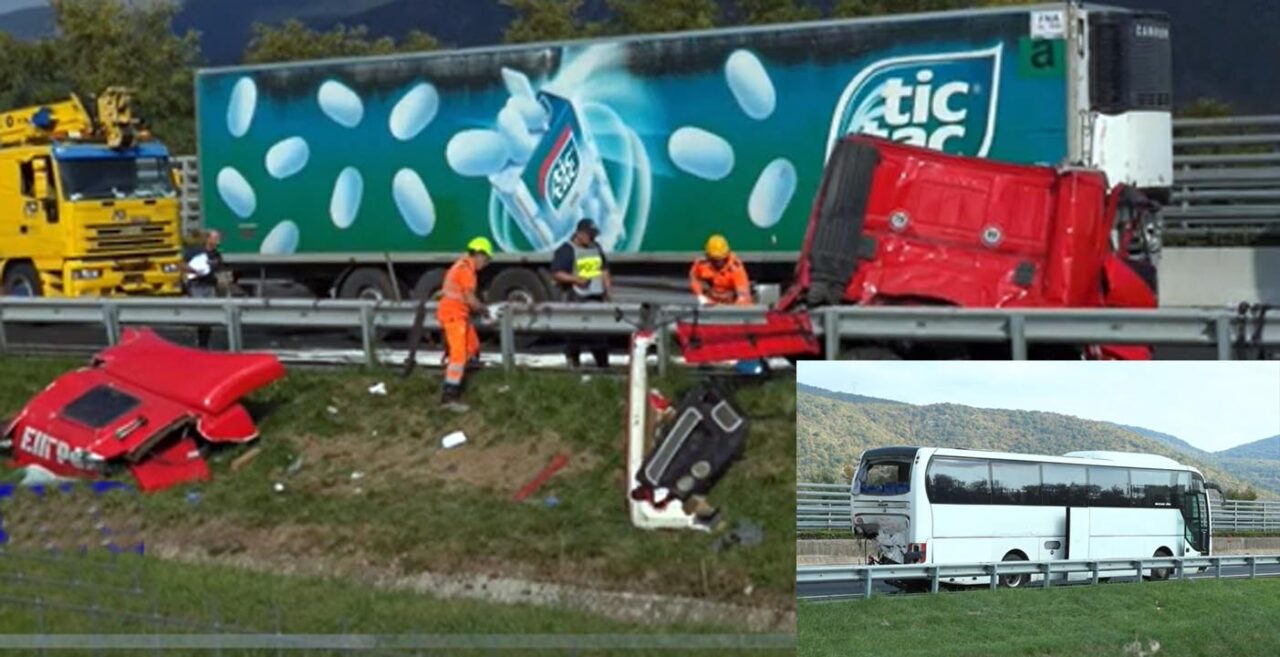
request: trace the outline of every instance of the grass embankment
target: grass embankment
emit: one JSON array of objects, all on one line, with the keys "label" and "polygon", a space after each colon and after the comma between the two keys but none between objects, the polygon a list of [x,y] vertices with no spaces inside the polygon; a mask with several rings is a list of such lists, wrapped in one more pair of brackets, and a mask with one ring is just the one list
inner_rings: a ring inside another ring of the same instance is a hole
[{"label": "grass embankment", "polygon": [[[386,370],[293,370],[284,380],[250,397],[249,406],[260,420],[262,453],[234,473],[229,466],[246,448],[232,448],[213,456],[211,483],[144,496],[139,505],[149,546],[167,542],[188,549],[252,560],[271,558],[330,565],[334,571],[370,569],[404,576],[420,572],[509,576],[601,589],[680,595],[750,606],[794,609],[794,381],[789,376],[738,390],[737,400],[753,420],[746,456],[713,491],[712,501],[724,505],[732,526],[744,518],[763,526],[763,543],[721,552],[712,548],[716,537],[694,532],[646,532],[632,528],[625,513],[623,471],[624,380],[564,373],[484,371],[470,377],[467,397],[473,411],[460,416],[438,410],[439,371],[422,369],[407,381]],[[0,418],[16,411],[45,384],[80,361],[0,358]],[[570,464],[525,503],[513,503],[510,496],[559,452],[570,455]],[[455,429],[467,432],[468,444],[452,450],[440,450],[440,438]],[[654,383],[670,395],[692,383],[685,373]],[[385,381],[387,396],[370,395],[368,386]],[[302,464],[290,475],[289,467],[300,455]]]},{"label": "grass embankment", "polygon": [[1280,634],[1274,620],[1280,617],[1280,579],[1246,581],[1213,581],[1125,584],[1064,589],[957,593],[931,596],[883,597],[840,603],[801,603],[798,613],[798,655],[844,657],[869,651],[901,657],[914,656],[981,657],[1024,656],[1065,657],[1166,657],[1216,655],[1271,657],[1280,653]]},{"label": "grass embankment", "polygon": [[[561,611],[553,614],[533,606],[493,604],[467,600],[444,601],[418,594],[380,591],[336,578],[288,577],[247,573],[220,567],[176,564],[133,556],[51,557],[46,554],[11,552],[0,556],[0,634],[275,634],[424,635],[461,635],[480,638],[484,635],[523,634],[623,635],[643,638],[654,633],[704,633],[715,628],[678,623],[659,627],[605,620],[588,613]],[[582,655],[670,655],[672,650],[575,650]],[[223,650],[218,655],[277,655],[276,650]],[[794,654],[794,650],[761,648],[754,642],[753,656]],[[216,651],[171,649],[156,654],[212,656]],[[520,648],[478,651],[483,654],[549,654]],[[789,640],[783,635],[768,635],[755,640],[774,647]],[[50,650],[42,655],[103,654],[99,651]],[[356,652],[308,650],[305,654],[348,655]],[[473,654],[477,651],[450,650],[412,654]],[[742,654],[743,648],[711,651],[707,654]],[[370,654],[397,655],[410,653],[388,650]]]}]

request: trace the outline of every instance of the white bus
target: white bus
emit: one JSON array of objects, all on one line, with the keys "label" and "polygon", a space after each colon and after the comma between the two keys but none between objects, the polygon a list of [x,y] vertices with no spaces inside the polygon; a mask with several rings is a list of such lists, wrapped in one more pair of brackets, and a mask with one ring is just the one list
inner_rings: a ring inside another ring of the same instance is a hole
[{"label": "white bus", "polygon": [[[872,449],[864,452],[851,486],[854,536],[874,540],[876,549],[868,551],[870,564],[932,564],[1198,556],[1211,554],[1211,520],[1204,476],[1196,469],[1159,455],[1110,452],[1075,452],[1062,456],[1033,455],[975,450],[903,446]],[[1033,581],[1030,575],[1001,577],[1001,585],[1015,588]],[[1144,573],[1154,579],[1168,578],[1170,569],[1152,569]],[[978,584],[986,579],[950,580],[952,584]]]}]

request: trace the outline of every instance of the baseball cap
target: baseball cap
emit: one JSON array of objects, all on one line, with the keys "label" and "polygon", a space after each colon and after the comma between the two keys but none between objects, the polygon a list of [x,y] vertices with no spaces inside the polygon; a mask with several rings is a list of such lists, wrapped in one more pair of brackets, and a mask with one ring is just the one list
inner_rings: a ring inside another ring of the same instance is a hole
[{"label": "baseball cap", "polygon": [[599,230],[593,219],[585,218],[576,223],[576,232],[588,232],[593,238],[599,235]]}]

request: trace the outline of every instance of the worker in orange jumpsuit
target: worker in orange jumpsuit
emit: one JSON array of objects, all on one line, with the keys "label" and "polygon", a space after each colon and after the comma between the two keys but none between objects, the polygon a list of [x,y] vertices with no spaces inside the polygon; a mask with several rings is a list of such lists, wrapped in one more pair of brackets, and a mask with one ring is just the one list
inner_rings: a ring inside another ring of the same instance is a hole
[{"label": "worker in orange jumpsuit", "polygon": [[753,302],[748,274],[744,265],[731,251],[727,241],[722,235],[716,234],[710,237],[706,243],[704,258],[699,258],[694,262],[690,272],[690,282],[692,291],[701,305],[751,305]]},{"label": "worker in orange jumpsuit", "polygon": [[447,359],[442,397],[442,405],[460,413],[469,409],[461,402],[462,381],[468,361],[479,357],[480,347],[478,337],[472,319],[473,314],[488,314],[488,309],[477,295],[477,273],[487,265],[492,257],[493,247],[488,238],[478,237],[467,243],[467,254],[455,262],[448,270],[444,280],[441,297],[437,307],[437,318],[443,330],[446,345]]}]

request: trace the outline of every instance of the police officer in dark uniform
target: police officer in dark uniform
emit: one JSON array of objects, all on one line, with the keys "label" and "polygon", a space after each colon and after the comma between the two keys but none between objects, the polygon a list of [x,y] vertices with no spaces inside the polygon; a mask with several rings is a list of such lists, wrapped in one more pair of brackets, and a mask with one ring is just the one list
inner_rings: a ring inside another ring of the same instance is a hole
[{"label": "police officer in dark uniform", "polygon": [[[573,236],[555,251],[551,268],[553,278],[560,286],[565,301],[583,303],[603,303],[610,299],[612,292],[612,283],[604,250],[596,241],[599,231],[594,221],[588,217],[578,222]],[[566,357],[570,367],[580,367],[581,350],[585,344],[590,350],[598,368],[608,368],[609,350],[607,341],[604,337],[588,338],[574,336],[569,338],[566,347]]]}]

